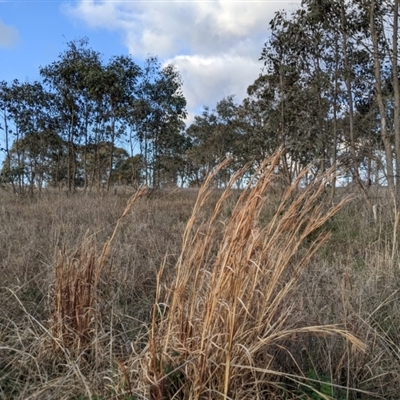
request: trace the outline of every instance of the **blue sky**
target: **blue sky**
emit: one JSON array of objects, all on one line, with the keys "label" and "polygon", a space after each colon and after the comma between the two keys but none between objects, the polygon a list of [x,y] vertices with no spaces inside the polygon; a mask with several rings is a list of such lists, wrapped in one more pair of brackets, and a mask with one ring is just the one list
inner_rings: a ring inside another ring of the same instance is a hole
[{"label": "blue sky", "polygon": [[263,64],[258,61],[263,45],[268,36],[268,23],[277,10],[294,8],[300,3],[295,1],[241,0],[213,0],[209,1],[183,0],[82,0],[76,1],[0,0],[0,80],[10,81],[14,79],[33,81],[40,78],[39,67],[47,65],[56,60],[59,54],[66,49],[65,43],[81,37],[88,37],[90,47],[104,55],[105,61],[114,55],[131,54],[139,65],[148,55],[157,55],[162,63],[173,63],[181,73],[184,83],[183,89],[188,102],[189,118],[201,110],[203,105],[214,107],[216,102],[228,95],[235,94],[237,102],[242,100],[248,86],[257,78]]},{"label": "blue sky", "polygon": [[[65,8],[65,2],[55,1],[40,2],[36,1],[0,1],[0,24],[6,25],[7,29],[5,33],[0,27],[0,80],[9,81],[16,78],[22,81],[40,79],[39,67],[47,65],[56,60],[59,54],[66,49],[65,43],[80,37],[88,37],[90,46],[104,54],[107,59],[113,55],[128,53],[127,49],[117,32],[113,32],[100,28],[91,28],[83,21],[68,15]],[[10,42],[6,42],[8,36]]]}]

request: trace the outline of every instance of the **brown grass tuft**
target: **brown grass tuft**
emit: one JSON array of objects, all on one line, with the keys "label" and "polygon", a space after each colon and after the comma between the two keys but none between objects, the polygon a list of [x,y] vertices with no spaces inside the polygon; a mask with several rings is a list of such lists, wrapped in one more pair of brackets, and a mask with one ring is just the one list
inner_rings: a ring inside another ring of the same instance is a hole
[{"label": "brown grass tuft", "polygon": [[96,248],[94,242],[87,237],[70,257],[66,254],[65,245],[61,251],[55,270],[54,299],[54,310],[50,328],[56,349],[61,344],[62,349],[73,350],[74,355],[80,354],[95,341],[97,333],[94,328],[94,322],[99,313],[97,301],[97,291],[103,269],[113,241],[123,219],[129,212],[136,201],[145,194],[146,188],[141,188],[130,198],[124,211],[118,220],[111,236],[105,243],[100,256],[96,259]]},{"label": "brown grass tuft", "polygon": [[[213,177],[226,163],[222,164],[207,180],[199,192],[197,201],[183,237],[183,245],[171,285],[162,284],[162,271],[160,271],[157,298],[153,313],[150,342],[150,359],[146,373],[151,383],[150,397],[154,399],[173,398],[246,399],[271,398],[282,389],[282,377],[294,381],[303,380],[304,374],[300,367],[295,375],[286,372],[277,354],[285,352],[285,344],[303,334],[339,335],[357,350],[365,349],[363,343],[348,331],[336,325],[303,327],[301,319],[296,314],[296,306],[292,298],[297,281],[315,253],[327,239],[327,234],[319,234],[308,244],[305,240],[350,201],[347,197],[337,205],[327,208],[323,201],[325,184],[335,173],[332,168],[304,190],[299,188],[301,179],[307,171],[303,171],[294,183],[288,187],[272,217],[264,223],[263,208],[269,202],[268,189],[274,186],[277,176],[274,172],[281,156],[279,152],[263,163],[238,199],[230,217],[223,219],[224,206],[232,195],[234,184],[244,173],[245,169],[236,173],[216,203],[211,217],[206,221],[201,221],[201,213],[211,194],[210,184]],[[293,357],[287,350],[286,357]]]}]

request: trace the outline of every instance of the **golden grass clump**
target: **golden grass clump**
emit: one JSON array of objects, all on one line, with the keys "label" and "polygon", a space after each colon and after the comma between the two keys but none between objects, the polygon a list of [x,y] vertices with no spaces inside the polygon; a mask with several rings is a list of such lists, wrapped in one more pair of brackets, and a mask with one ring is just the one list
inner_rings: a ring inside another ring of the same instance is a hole
[{"label": "golden grass clump", "polygon": [[70,348],[75,347],[79,353],[85,345],[90,342],[91,337],[90,332],[90,326],[95,316],[95,301],[96,295],[95,278],[96,268],[95,251],[94,246],[87,242],[82,244],[81,248],[76,250],[72,256],[68,257],[64,246],[61,252],[61,256],[55,270],[54,305],[54,311],[51,331],[53,338],[61,340],[63,348]]},{"label": "golden grass clump", "polygon": [[[212,179],[228,162],[222,163],[200,189],[195,206],[184,233],[182,249],[171,282],[164,283],[163,269],[159,272],[157,296],[153,312],[149,346],[149,360],[144,372],[151,385],[149,396],[153,399],[175,398],[188,399],[258,399],[273,398],[285,390],[284,382],[303,382],[306,386],[305,373],[299,367],[297,373],[285,371],[285,366],[279,363],[278,353],[285,353],[285,342],[295,341],[300,334],[338,335],[356,349],[361,350],[365,348],[362,342],[346,330],[336,325],[318,326],[303,326],[292,296],[299,277],[328,236],[323,232],[307,243],[307,238],[341,209],[350,199],[345,199],[335,206],[327,207],[324,198],[325,184],[336,174],[332,168],[303,190],[299,188],[301,180],[308,171],[303,170],[294,183],[287,188],[273,216],[268,218],[262,213],[278,176],[275,172],[282,154],[279,152],[262,164],[238,199],[230,216],[224,218],[224,207],[233,192],[235,184],[247,169],[236,172],[219,198],[209,219],[202,222],[202,211],[210,197]],[[294,356],[287,351],[286,357],[296,366]],[[329,398],[320,392],[323,398]]]},{"label": "golden grass clump", "polygon": [[124,211],[118,220],[111,236],[105,243],[100,255],[96,260],[96,248],[93,242],[87,238],[75,251],[69,258],[66,253],[64,245],[55,269],[54,300],[54,307],[51,325],[51,336],[54,341],[55,348],[72,350],[75,355],[79,354],[96,341],[97,333],[94,328],[96,317],[100,315],[97,302],[97,293],[101,275],[113,241],[122,221],[137,200],[147,191],[143,187],[130,198]]}]

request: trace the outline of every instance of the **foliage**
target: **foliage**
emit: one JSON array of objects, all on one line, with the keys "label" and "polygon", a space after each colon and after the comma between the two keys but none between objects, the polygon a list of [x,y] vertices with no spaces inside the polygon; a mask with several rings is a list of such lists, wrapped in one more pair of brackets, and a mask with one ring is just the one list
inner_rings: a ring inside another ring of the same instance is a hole
[{"label": "foliage", "polygon": [[[115,168],[127,169],[121,165],[131,156],[131,178],[123,180],[137,186],[144,180],[148,185],[159,186],[178,183],[178,176],[185,170],[182,166],[186,143],[183,133],[186,102],[181,89],[182,83],[178,72],[171,64],[162,68],[157,58],[150,58],[141,69],[130,56],[114,56],[106,64],[100,53],[88,47],[88,40],[84,38],[67,43],[67,48],[52,64],[39,68],[44,82],[22,83],[15,81],[11,84],[2,81],[0,88],[1,128],[4,132],[4,151],[6,156],[3,165],[3,180],[12,183],[14,190],[22,194],[27,184],[31,192],[36,185],[66,186],[70,192],[81,186],[86,190],[93,187],[110,189],[110,185],[122,180],[117,178],[122,173]],[[121,152],[126,142],[130,142],[130,154]],[[58,151],[55,157],[53,138],[58,138]],[[141,148],[135,149],[134,142],[138,142]],[[41,138],[36,147],[33,142]],[[135,150],[140,150],[140,155],[134,154]]]},{"label": "foliage", "polygon": [[[113,150],[119,148],[127,149],[129,158],[140,156],[140,162],[131,168],[136,179],[122,179],[136,186],[142,182],[154,188],[173,186],[198,186],[223,158],[232,158],[232,167],[221,172],[215,179],[216,186],[224,187],[235,170],[249,163],[248,175],[236,184],[241,187],[262,162],[279,148],[285,148],[285,155],[276,168],[283,173],[284,184],[292,183],[304,166],[313,165],[301,185],[307,185],[334,165],[341,164],[367,199],[370,185],[389,184],[392,194],[400,175],[400,100],[398,54],[398,12],[399,0],[363,2],[340,0],[304,0],[298,9],[291,12],[279,11],[270,22],[268,39],[262,48],[260,60],[265,65],[262,74],[248,87],[247,96],[240,105],[235,103],[233,95],[222,99],[213,108],[208,106],[185,127],[186,105],[180,74],[173,65],[162,66],[157,57],[150,57],[140,66],[129,56],[115,56],[105,62],[102,55],[89,47],[86,38],[67,43],[67,49],[52,64],[39,68],[43,81],[23,84],[17,81],[0,84],[0,126],[2,130],[5,156],[2,180],[11,183],[15,191],[23,192],[27,183],[32,193],[32,185],[22,164],[22,153],[17,150],[18,165],[10,166],[12,145],[27,135],[52,131],[64,141],[63,153],[56,162],[60,165],[60,180],[44,183],[67,187],[70,192],[76,187],[106,189],[116,182],[116,166],[125,164]],[[333,198],[336,186],[333,182],[330,193]],[[106,160],[104,148],[105,143],[109,147]]]}]

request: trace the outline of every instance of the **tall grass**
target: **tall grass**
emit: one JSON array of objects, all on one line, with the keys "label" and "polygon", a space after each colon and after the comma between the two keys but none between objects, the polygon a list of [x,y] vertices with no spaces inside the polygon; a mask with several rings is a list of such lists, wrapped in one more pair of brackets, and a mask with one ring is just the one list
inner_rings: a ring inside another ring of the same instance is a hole
[{"label": "tall grass", "polygon": [[[50,274],[54,280],[48,294],[51,299],[52,317],[46,321],[41,314],[41,321],[26,308],[20,298],[21,288],[8,289],[12,297],[20,307],[23,313],[22,321],[8,321],[9,327],[3,334],[6,338],[0,348],[4,362],[0,377],[2,383],[1,398],[73,398],[75,394],[83,392],[92,399],[91,376],[87,372],[88,365],[97,370],[107,350],[112,348],[112,326],[110,335],[110,326],[102,326],[102,316],[103,310],[99,300],[99,286],[103,271],[114,239],[124,218],[128,215],[132,207],[145,192],[144,188],[137,191],[129,200],[124,211],[117,221],[110,237],[104,243],[102,250],[98,255],[94,238],[84,237],[82,242],[70,256],[64,246],[56,257],[55,272]],[[69,387],[66,393],[61,389],[65,386]],[[111,357],[110,364],[115,363]]]},{"label": "tall grass", "polygon": [[93,242],[87,237],[70,258],[66,253],[65,245],[62,250],[55,271],[53,319],[51,327],[52,338],[55,344],[61,343],[63,349],[73,350],[74,353],[79,354],[93,344],[96,340],[95,320],[99,314],[97,295],[100,279],[113,241],[124,218],[130,211],[137,200],[145,194],[145,188],[141,188],[130,198],[124,211],[116,223],[114,230],[111,236],[105,243],[98,259],[96,259],[96,249]]},{"label": "tall grass", "polygon": [[244,191],[235,190],[235,182],[246,170],[238,171],[224,191],[213,189],[212,175],[199,190],[159,191],[149,196],[134,197],[127,208],[128,194],[96,196],[89,193],[66,196],[43,192],[41,198],[14,198],[0,191],[0,399],[121,399],[276,399],[397,400],[400,389],[400,276],[398,244],[398,224],[387,197],[373,199],[379,204],[377,221],[365,210],[361,201],[342,196],[333,206],[324,188],[336,171],[329,171],[311,186],[302,189],[299,184],[305,170],[290,187],[283,189],[274,168],[280,158],[278,154],[262,165]]},{"label": "tall grass", "polygon": [[344,199],[338,205],[326,208],[324,198],[324,186],[336,173],[331,169],[303,191],[298,189],[301,180],[308,171],[303,171],[284,194],[272,218],[262,223],[263,210],[268,202],[268,191],[274,184],[277,176],[274,172],[282,154],[278,153],[263,163],[237,201],[230,216],[223,218],[224,205],[232,194],[232,189],[245,170],[240,171],[234,175],[217,202],[210,219],[201,221],[201,212],[211,193],[210,185],[212,174],[200,190],[197,201],[183,237],[182,251],[176,266],[172,282],[163,287],[161,269],[156,303],[154,307],[150,340],[150,360],[148,371],[152,386],[150,395],[153,399],[176,398],[245,399],[278,398],[285,391],[282,378],[300,382],[306,373],[299,368],[291,373],[286,371],[277,354],[285,351],[285,344],[303,334],[338,335],[359,351],[366,350],[363,342],[344,328],[335,325],[305,326],[296,314],[296,304],[292,301],[297,281],[315,253],[329,237],[322,233],[305,246],[305,240],[341,209],[350,199]]}]

